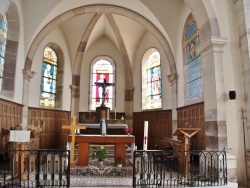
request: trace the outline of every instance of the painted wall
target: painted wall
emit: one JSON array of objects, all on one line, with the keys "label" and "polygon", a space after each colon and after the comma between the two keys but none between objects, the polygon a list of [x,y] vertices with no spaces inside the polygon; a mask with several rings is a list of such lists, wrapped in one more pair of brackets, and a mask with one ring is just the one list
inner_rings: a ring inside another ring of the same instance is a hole
[{"label": "painted wall", "polygon": [[134,85],[135,89],[134,94],[134,112],[136,112],[141,111],[142,107],[141,108],[142,103],[141,98],[141,79],[142,81],[141,72],[141,65],[143,56],[146,51],[150,48],[155,48],[159,50],[161,56],[162,76],[162,99],[163,109],[171,109],[171,92],[170,83],[168,82],[167,75],[171,74],[170,73],[170,70],[167,58],[162,48],[157,40],[148,32],[144,35],[144,36],[138,48],[133,66]]},{"label": "painted wall", "polygon": [[63,91],[62,110],[70,110],[71,96],[71,91],[69,87],[72,83],[72,75],[71,66],[68,49],[67,43],[66,43],[63,35],[60,30],[61,29],[55,29],[47,36],[45,38],[41,44],[39,46],[35,56],[34,59],[31,70],[36,72],[35,76],[31,80],[30,84],[29,105],[31,107],[39,107],[40,105],[39,100],[40,102],[40,92],[41,74],[41,70],[43,59],[43,51],[47,44],[51,43],[55,43],[59,45],[63,51],[65,63],[64,66],[63,87]]}]

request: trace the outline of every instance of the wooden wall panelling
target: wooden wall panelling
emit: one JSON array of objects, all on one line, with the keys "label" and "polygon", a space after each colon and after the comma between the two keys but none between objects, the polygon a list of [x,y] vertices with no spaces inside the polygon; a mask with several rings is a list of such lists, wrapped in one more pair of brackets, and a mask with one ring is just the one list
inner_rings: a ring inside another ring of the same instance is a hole
[{"label": "wooden wall panelling", "polygon": [[[189,123],[191,128],[201,128],[201,132],[200,130],[195,136],[190,139],[190,145],[191,149],[197,149],[197,150],[201,149],[205,149],[205,145],[204,122],[204,103],[200,103],[196,104],[180,108],[177,109],[177,124],[178,128],[188,128],[187,123]],[[184,141],[184,138],[183,137],[179,137],[177,138],[183,141]]]},{"label": "wooden wall panelling", "polygon": [[11,127],[17,124],[21,124],[22,120],[22,111],[23,105],[15,103],[1,99],[0,100],[0,132],[2,128],[9,130],[10,128]]},{"label": "wooden wall panelling", "polygon": [[[3,99],[0,99],[0,139],[0,146],[4,146],[7,144],[2,142],[5,142],[9,140],[5,138],[6,136],[7,135],[2,135],[2,128],[5,130],[10,130],[11,127],[15,125],[23,123],[22,122],[22,111],[23,105],[16,103],[11,102]],[[6,149],[4,148],[0,148],[1,149]]]},{"label": "wooden wall panelling", "polygon": [[155,145],[159,143],[161,138],[165,137],[172,138],[172,114],[171,110],[165,110],[163,111],[154,111],[138,112],[134,113],[133,124],[135,139],[136,144],[138,149],[142,149],[143,147],[144,123],[144,121],[148,121],[148,149],[155,149]]},{"label": "wooden wall panelling", "polygon": [[63,131],[61,128],[63,124],[69,124],[71,118],[70,116],[70,112],[68,111],[64,111],[45,109],[29,108],[29,113],[28,120],[29,124],[33,122],[39,122],[42,128],[42,131],[40,135],[40,149],[58,149],[65,148],[67,141],[67,137],[68,133]]}]

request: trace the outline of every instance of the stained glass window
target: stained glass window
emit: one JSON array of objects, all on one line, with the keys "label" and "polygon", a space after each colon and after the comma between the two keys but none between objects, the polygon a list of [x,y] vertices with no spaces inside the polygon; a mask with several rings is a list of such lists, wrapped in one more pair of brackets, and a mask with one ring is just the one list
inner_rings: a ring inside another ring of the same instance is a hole
[{"label": "stained glass window", "polygon": [[186,98],[188,102],[191,102],[201,98],[202,96],[202,85],[201,64],[199,60],[199,55],[196,50],[197,47],[199,42],[199,32],[198,32],[196,24],[194,20],[192,20],[188,25],[188,27],[185,38],[186,42],[186,63],[185,68],[187,77],[186,82]]},{"label": "stained glass window", "polygon": [[41,90],[41,94],[40,105],[46,107],[55,107],[56,97],[56,85],[57,79],[56,81],[57,75],[57,56],[54,50],[48,47],[46,47],[44,51],[44,60],[42,64],[42,77]]},{"label": "stained glass window", "polygon": [[161,73],[160,54],[158,51],[154,51],[149,54],[146,62],[143,62],[142,67],[142,108],[143,110],[148,109],[152,109],[161,108],[162,106],[162,102],[161,98],[162,94]]},{"label": "stained glass window", "polygon": [[103,95],[104,93],[105,95],[105,97],[104,102],[105,106],[110,108],[111,111],[113,108],[114,92],[114,88],[113,86],[109,86],[105,88],[105,91],[102,90],[104,89],[100,86],[98,86],[94,83],[98,82],[99,83],[103,83],[105,79],[106,81],[106,83],[114,83],[114,76],[113,67],[112,63],[107,60],[103,59],[102,59],[95,62],[92,69],[92,87],[91,106],[91,110],[96,110],[96,107],[100,107],[102,103]]},{"label": "stained glass window", "polygon": [[2,89],[2,81],[3,77],[4,65],[5,49],[6,47],[7,31],[7,19],[5,15],[1,23],[0,33],[1,37],[5,39],[3,44],[0,43],[0,92]]}]

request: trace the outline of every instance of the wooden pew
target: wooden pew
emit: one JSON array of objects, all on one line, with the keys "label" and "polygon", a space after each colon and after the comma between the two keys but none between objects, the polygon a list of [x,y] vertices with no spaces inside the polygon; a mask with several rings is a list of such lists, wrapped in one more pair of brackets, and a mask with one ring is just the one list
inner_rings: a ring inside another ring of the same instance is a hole
[{"label": "wooden pew", "polygon": [[167,162],[171,164],[174,169],[172,170],[177,170],[184,173],[185,171],[185,155],[184,150],[185,152],[185,146],[183,142],[179,140],[169,138],[165,138],[165,137],[161,139],[159,144],[154,147],[159,150],[166,150],[166,152],[165,157],[167,158]]}]

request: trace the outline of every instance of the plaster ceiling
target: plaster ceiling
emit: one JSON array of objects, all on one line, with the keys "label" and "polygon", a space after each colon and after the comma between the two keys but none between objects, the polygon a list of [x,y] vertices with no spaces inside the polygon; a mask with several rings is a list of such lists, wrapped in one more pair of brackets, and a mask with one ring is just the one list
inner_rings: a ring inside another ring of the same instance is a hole
[{"label": "plaster ceiling", "polygon": [[[129,56],[132,57],[135,50],[138,46],[141,39],[147,31],[144,26],[133,20],[124,16],[121,16],[116,14],[112,14],[114,19],[115,23],[119,29],[122,38],[126,48]],[[67,22],[63,22],[60,26],[61,30],[62,30],[67,42],[71,46],[78,45],[74,47],[76,50],[80,43],[80,42],[88,27],[92,20],[95,15],[94,13],[89,13],[91,14],[86,14],[70,18]],[[105,14],[103,13],[94,26],[92,31],[87,42],[86,51],[87,51],[89,47],[101,38],[104,37],[108,38],[119,50],[119,47],[115,31],[113,29]],[[72,36],[77,39],[72,39]]]}]

